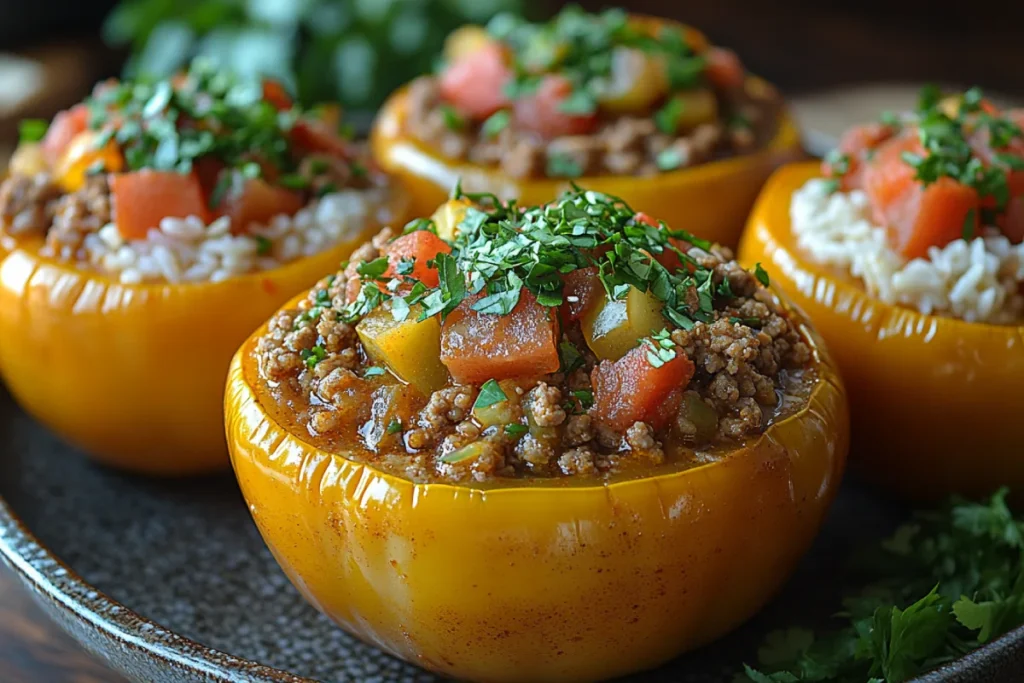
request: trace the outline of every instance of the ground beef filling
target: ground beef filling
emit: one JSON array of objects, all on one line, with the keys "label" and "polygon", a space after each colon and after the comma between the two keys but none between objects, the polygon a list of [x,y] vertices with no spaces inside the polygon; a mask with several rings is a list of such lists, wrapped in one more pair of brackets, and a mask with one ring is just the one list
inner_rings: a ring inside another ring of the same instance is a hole
[{"label": "ground beef filling", "polygon": [[[65,192],[48,172],[40,172],[33,175],[12,174],[0,184],[0,229],[15,238],[34,236],[45,238],[45,254],[66,261],[87,261],[83,247],[87,235],[98,231],[115,219],[115,211],[107,174],[88,175],[82,187],[73,192]],[[364,188],[369,186],[368,178],[353,176],[349,163],[327,155],[309,155],[300,163],[299,173],[308,180],[308,194],[310,199],[324,191],[347,187]]]},{"label": "ground beef filling", "polygon": [[[588,350],[578,327],[564,331],[564,337],[584,353],[584,366],[572,372],[504,382],[509,419],[524,426],[516,432],[481,425],[471,413],[481,387],[469,385],[450,385],[425,397],[386,373],[367,376],[368,361],[353,326],[320,313],[324,292],[341,308],[357,263],[378,258],[392,233],[387,230],[359,249],[345,272],[323,280],[297,308],[276,314],[257,346],[259,370],[287,419],[327,449],[342,450],[414,480],[485,480],[498,477],[535,476],[601,476],[678,461],[698,463],[731,448],[805,405],[815,378],[809,366],[812,353],[800,330],[751,274],[735,265],[728,250],[716,248],[715,253],[693,252],[713,271],[717,283],[727,278],[736,297],[708,323],[671,333],[676,346],[695,364],[695,371],[675,417],[662,430],[638,421],[621,433],[603,424],[580,397],[592,389],[591,374],[597,362]],[[445,456],[473,443],[477,453],[472,459],[447,463]],[[327,354],[312,366],[305,361],[318,344]],[[756,320],[754,327],[737,320]]]},{"label": "ground beef filling", "polygon": [[673,159],[673,168],[685,168],[716,159],[752,152],[768,143],[777,130],[781,99],[774,87],[759,79],[749,79],[743,87],[717,93],[722,112],[720,118],[674,136],[660,132],[651,116],[622,115],[604,120],[597,131],[589,135],[565,136],[549,140],[510,125],[490,138],[480,125],[464,122],[456,130],[451,127],[450,110],[442,100],[437,78],[425,75],[410,84],[405,125],[408,132],[449,158],[467,160],[486,166],[498,166],[506,175],[516,178],[564,175],[553,170],[552,159],[559,159],[578,171],[581,176],[604,175],[652,175],[668,169],[663,164],[659,167],[659,157]]}]

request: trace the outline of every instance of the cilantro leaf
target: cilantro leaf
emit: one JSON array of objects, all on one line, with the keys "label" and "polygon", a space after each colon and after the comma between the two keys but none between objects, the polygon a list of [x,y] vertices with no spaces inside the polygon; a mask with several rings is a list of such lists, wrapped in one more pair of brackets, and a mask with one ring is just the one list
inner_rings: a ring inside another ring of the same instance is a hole
[{"label": "cilantro leaf", "polygon": [[507,400],[507,396],[502,389],[498,382],[493,379],[489,379],[481,386],[480,391],[472,408],[486,408],[497,403]]}]

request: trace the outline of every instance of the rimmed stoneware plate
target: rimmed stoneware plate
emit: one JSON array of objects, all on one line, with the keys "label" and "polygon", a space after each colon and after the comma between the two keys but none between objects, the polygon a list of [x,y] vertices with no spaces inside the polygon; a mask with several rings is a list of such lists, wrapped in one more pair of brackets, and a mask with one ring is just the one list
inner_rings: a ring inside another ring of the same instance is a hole
[{"label": "rimmed stoneware plate", "polygon": [[[438,680],[426,672],[394,659],[344,634],[299,597],[264,547],[231,477],[168,483],[131,478],[96,467],[28,418],[0,387],[0,554],[49,614],[88,649],[132,680],[148,683],[190,683],[201,681],[406,683]],[[890,530],[906,511],[881,503],[854,487],[844,489],[822,535],[786,589],[758,618],[721,642],[630,680],[681,683],[729,683],[743,661],[754,662],[757,644],[767,630],[806,619],[820,622],[835,603],[835,587],[842,582],[844,561],[852,547]],[[1024,667],[1024,629],[920,680],[924,683],[1008,683],[1019,681]]]}]

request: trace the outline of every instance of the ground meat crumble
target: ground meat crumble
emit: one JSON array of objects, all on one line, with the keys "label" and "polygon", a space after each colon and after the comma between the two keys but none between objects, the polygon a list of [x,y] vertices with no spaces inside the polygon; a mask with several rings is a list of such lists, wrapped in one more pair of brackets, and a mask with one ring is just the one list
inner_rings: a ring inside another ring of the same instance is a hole
[{"label": "ground meat crumble", "polygon": [[719,118],[675,135],[661,133],[650,116],[620,115],[603,121],[593,134],[563,136],[549,141],[511,125],[490,138],[480,126],[467,121],[455,130],[450,126],[447,105],[441,100],[438,78],[424,75],[409,85],[405,125],[408,132],[449,158],[468,160],[480,165],[500,167],[503,173],[514,178],[557,176],[549,164],[554,157],[565,160],[583,176],[602,175],[652,175],[660,172],[657,158],[667,152],[676,162],[676,168],[685,168],[720,158],[752,152],[767,143],[776,133],[782,100],[774,87],[759,79],[751,78],[741,87],[716,93],[723,111]]},{"label": "ground meat crumble", "polygon": [[[341,449],[415,480],[485,480],[497,477],[534,476],[601,476],[688,459],[697,462],[716,450],[728,449],[803,406],[815,380],[810,364],[812,352],[800,330],[755,277],[735,264],[728,249],[690,252],[713,271],[716,284],[727,278],[736,297],[708,323],[698,322],[691,330],[674,329],[670,337],[696,367],[678,411],[668,427],[659,431],[640,421],[620,433],[603,424],[577,396],[591,389],[590,373],[597,361],[582,342],[578,327],[562,333],[582,351],[585,365],[573,372],[504,383],[513,422],[529,424],[519,434],[479,424],[471,413],[481,387],[452,384],[425,397],[386,373],[365,376],[369,363],[353,325],[331,320],[318,305],[326,297],[343,303],[357,264],[378,258],[392,233],[386,231],[358,250],[346,270],[323,280],[297,308],[276,314],[255,349],[261,377],[277,395],[278,405],[295,407],[297,424],[329,448]],[[475,458],[445,463],[445,456],[471,444],[477,449]],[[311,366],[304,360],[316,345],[327,351],[323,359]]]}]

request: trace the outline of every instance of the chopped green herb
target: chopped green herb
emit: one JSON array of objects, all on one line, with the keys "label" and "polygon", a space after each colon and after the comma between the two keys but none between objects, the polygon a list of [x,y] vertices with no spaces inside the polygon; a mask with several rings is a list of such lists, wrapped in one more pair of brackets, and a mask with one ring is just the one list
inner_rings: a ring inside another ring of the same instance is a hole
[{"label": "chopped green herb", "polygon": [[667,135],[675,135],[678,130],[680,118],[683,113],[684,105],[681,99],[677,98],[670,98],[666,104],[654,114],[654,120],[659,130]]},{"label": "chopped green herb", "polygon": [[677,146],[670,146],[658,153],[656,157],[656,164],[659,170],[666,171],[676,170],[684,165],[685,161],[683,154]]},{"label": "chopped green herb", "polygon": [[572,390],[572,395],[580,404],[584,411],[593,406],[594,402],[593,392],[590,390]]},{"label": "chopped green herb", "polygon": [[581,89],[578,89],[573,92],[559,104],[558,108],[561,112],[576,115],[591,115],[597,111],[597,102],[593,94]]},{"label": "chopped green herb", "polygon": [[415,265],[415,257],[402,257],[399,261],[395,268],[396,275],[410,275],[414,271]]},{"label": "chopped green herb", "polygon": [[497,381],[490,379],[483,384],[473,406],[474,409],[481,408],[486,408],[497,403],[507,400],[507,396]]},{"label": "chopped green herb", "polygon": [[966,240],[970,240],[974,237],[977,220],[977,214],[975,208],[971,207],[967,212],[964,219],[962,229],[962,239]]},{"label": "chopped green herb", "polygon": [[514,423],[512,424],[505,424],[504,429],[505,433],[511,436],[518,437],[528,432],[529,428],[525,425]]},{"label": "chopped green herb", "polygon": [[549,177],[554,177],[577,178],[583,175],[583,168],[577,160],[568,154],[557,152],[547,154],[546,173]]},{"label": "chopped green herb", "polygon": [[268,238],[261,236],[255,236],[254,239],[257,245],[257,255],[261,256],[265,256],[271,253],[273,246],[273,242]]},{"label": "chopped green herb", "polygon": [[559,353],[561,365],[560,372],[567,374],[583,366],[584,362],[583,356],[575,346],[571,342],[563,341],[559,345]]},{"label": "chopped green herb", "polygon": [[45,120],[39,119],[25,119],[20,121],[19,126],[19,140],[23,143],[32,143],[41,141],[46,135],[48,128],[48,124]]},{"label": "chopped green herb", "polygon": [[281,175],[277,180],[277,184],[289,189],[302,190],[307,189],[310,184],[310,180],[306,177],[297,173]]},{"label": "chopped green herb", "polygon": [[1024,520],[1013,515],[1006,502],[1007,492],[1004,488],[985,502],[973,503],[955,499],[943,510],[919,513],[874,550],[853,552],[853,567],[841,575],[855,579],[844,591],[843,605],[835,631],[822,633],[796,628],[770,633],[758,653],[759,669],[745,667],[746,677],[757,683],[859,683],[866,681],[901,683],[951,661],[1024,623]]},{"label": "chopped green herb", "polygon": [[326,357],[326,349],[320,345],[316,345],[310,349],[304,349],[300,351],[300,358],[310,370],[313,368]]},{"label": "chopped green herb", "polygon": [[483,122],[481,129],[482,134],[487,138],[494,138],[503,130],[508,126],[511,120],[510,113],[506,110],[499,110]]},{"label": "chopped green herb", "polygon": [[460,131],[465,128],[466,122],[464,118],[459,112],[449,105],[442,105],[440,109],[445,126],[450,130],[455,131]]},{"label": "chopped green herb", "polygon": [[389,267],[389,261],[387,256],[382,256],[370,261],[361,263],[355,268],[358,274],[365,279],[374,280],[381,278]]},{"label": "chopped green herb", "polygon": [[755,271],[754,269],[755,278],[765,287],[770,287],[770,279],[768,274],[759,262],[755,264]]},{"label": "chopped green herb", "polygon": [[390,421],[386,428],[386,434],[391,435],[401,432],[403,428],[401,420],[396,418]]},{"label": "chopped green herb", "polygon": [[662,366],[676,357],[676,344],[671,338],[667,329],[663,329],[662,331],[644,339],[642,344],[647,348],[646,357],[651,366],[658,368]]},{"label": "chopped green herb", "polygon": [[328,182],[323,184],[317,189],[316,194],[317,198],[330,194],[337,192],[339,188],[338,188],[336,184]]},{"label": "chopped green herb", "polygon": [[364,370],[363,375],[364,378],[368,378],[376,376],[384,375],[386,371],[383,367],[377,366],[369,366]]}]

